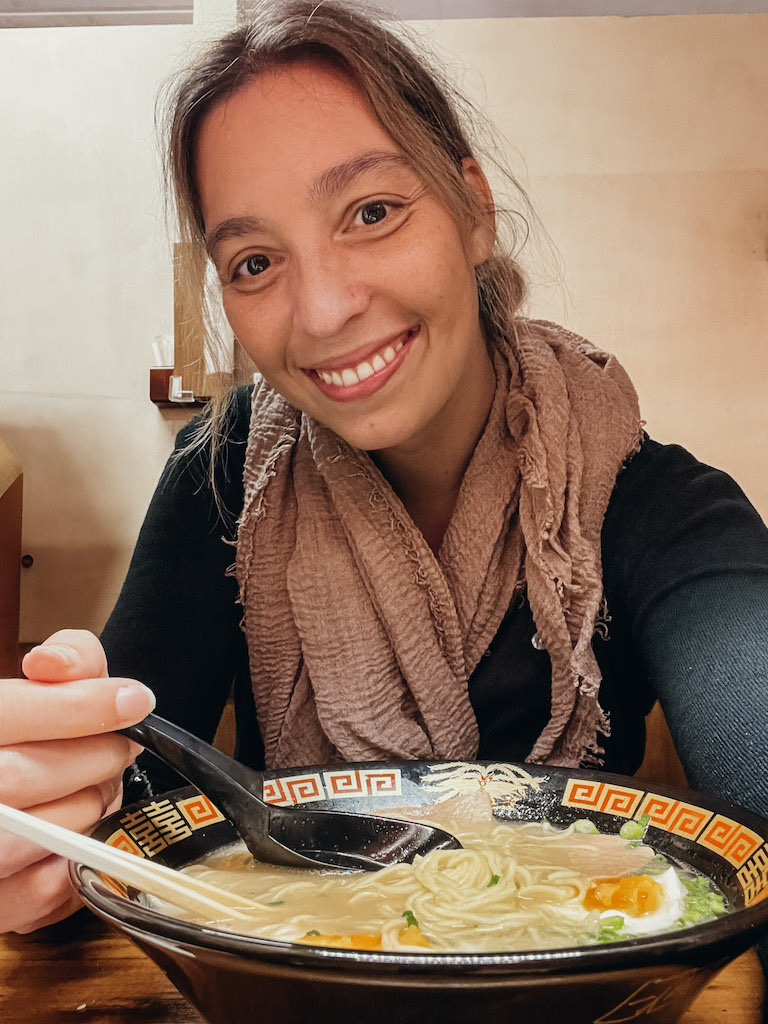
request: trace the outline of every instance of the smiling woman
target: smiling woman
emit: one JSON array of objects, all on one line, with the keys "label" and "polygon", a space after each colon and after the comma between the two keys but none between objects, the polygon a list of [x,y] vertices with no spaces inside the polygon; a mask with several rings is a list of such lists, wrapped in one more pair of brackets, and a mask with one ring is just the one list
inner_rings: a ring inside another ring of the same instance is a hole
[{"label": "smiling woman", "polygon": [[[437,461],[456,464],[452,485],[457,487],[488,414],[495,382],[478,317],[475,267],[488,259],[493,241],[491,214],[483,214],[465,239],[446,209],[425,186],[403,153],[399,151],[348,76],[322,62],[305,60],[258,76],[208,114],[201,124],[197,141],[196,179],[207,242],[220,276],[225,313],[238,339],[267,382],[291,403],[331,429],[356,448],[380,452],[382,466],[405,450],[434,454],[442,448],[460,446]],[[477,188],[479,205],[490,196],[478,165],[467,157],[462,168],[469,188]],[[460,431],[450,429],[462,411]]]},{"label": "smiling woman", "polygon": [[[259,372],[255,384],[229,391],[182,434],[147,515],[125,586],[102,637],[111,673],[151,684],[161,714],[210,739],[234,679],[240,759],[254,767],[395,759],[479,759],[573,765],[588,763],[631,774],[643,760],[644,715],[660,696],[692,783],[764,810],[768,805],[764,759],[768,538],[757,515],[734,481],[675,446],[661,446],[645,436],[635,389],[616,359],[563,328],[519,314],[525,290],[514,237],[505,244],[491,190],[458,112],[462,108],[421,57],[384,23],[339,0],[270,0],[258,6],[252,22],[214,43],[177,78],[168,94],[168,168],[192,281],[213,261],[229,323]],[[73,819],[73,794],[87,784],[71,767],[90,742],[97,816],[114,797],[112,780],[130,752],[101,733],[128,721],[114,713],[80,717],[61,739],[59,690],[46,689],[48,715],[0,733],[6,744],[22,743],[44,812]],[[109,688],[103,652],[94,637],[66,633],[61,646],[45,645],[28,655],[17,698],[54,680]],[[35,899],[30,852],[0,848],[6,891],[16,897],[4,927],[32,927],[68,897],[53,873],[45,900]],[[143,754],[139,763],[157,793],[172,780]],[[148,709],[145,690],[129,690],[134,721]],[[745,770],[738,737],[755,760]],[[30,806],[22,784],[11,802]],[[517,217],[532,217],[520,192]],[[92,821],[79,801],[78,828]]]},{"label": "smiling woman", "polygon": [[[174,188],[182,238],[190,242],[187,287],[194,291],[203,278],[201,231],[205,234],[209,253],[221,238],[245,227],[255,210],[225,216],[226,223],[203,223],[197,166],[201,123],[211,130],[210,110],[230,108],[241,84],[270,93],[271,71],[292,69],[294,96],[283,82],[258,115],[278,126],[293,125],[284,145],[299,151],[305,181],[291,180],[296,200],[301,189],[316,221],[322,203],[327,214],[329,203],[365,177],[377,204],[375,213],[361,210],[367,197],[363,188],[357,227],[380,225],[372,241],[390,236],[391,221],[410,220],[409,213],[417,199],[438,203],[463,240],[482,220],[490,221],[493,201],[457,111],[467,103],[380,21],[358,16],[359,5],[338,11],[333,6],[320,16],[302,8],[264,3],[254,10],[251,24],[204,57],[194,73],[182,74],[168,94],[168,174]],[[517,248],[520,223],[527,234],[526,218],[533,219],[526,198],[510,175],[510,183],[519,196],[518,211],[505,219],[510,245],[477,261],[472,277],[472,301],[479,301],[481,323],[498,328],[520,304],[524,293],[522,273],[510,253]],[[266,139],[242,126],[250,158],[266,182],[289,187],[280,179],[280,151],[266,148]],[[348,103],[333,114],[342,150],[320,145],[311,166],[305,157],[316,148],[324,119],[341,93]],[[281,253],[248,255],[238,277],[274,276]],[[214,404],[214,414],[202,430],[213,437],[213,455],[223,412],[221,400]],[[320,108],[320,122],[305,116],[301,125],[287,112],[293,102],[300,121],[302,105]],[[408,267],[399,257],[402,271],[418,280],[425,270],[412,244],[412,258],[420,264]],[[368,150],[357,137],[357,114],[366,123],[374,149]],[[346,230],[345,239],[365,254],[366,235]],[[387,339],[387,330],[362,340],[372,360],[379,353],[368,345]],[[394,193],[388,196],[382,175],[394,175]],[[242,173],[248,174],[244,149],[238,151]],[[362,301],[366,283],[361,279],[356,301]],[[321,369],[338,370],[332,358]],[[397,325],[396,338],[412,325]],[[492,226],[484,242],[493,246]]]}]

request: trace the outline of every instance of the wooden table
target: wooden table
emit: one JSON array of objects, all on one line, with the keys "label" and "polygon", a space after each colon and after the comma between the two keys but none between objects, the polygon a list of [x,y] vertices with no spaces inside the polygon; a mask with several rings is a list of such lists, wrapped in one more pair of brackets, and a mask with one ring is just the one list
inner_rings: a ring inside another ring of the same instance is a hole
[{"label": "wooden table", "polygon": [[[66,921],[28,936],[0,935],[0,1021],[4,1024],[180,1024],[200,1024],[201,1016],[181,997],[162,972],[126,938],[83,911]],[[759,963],[751,951],[726,968],[702,994],[678,1024],[759,1024],[765,991]]]}]

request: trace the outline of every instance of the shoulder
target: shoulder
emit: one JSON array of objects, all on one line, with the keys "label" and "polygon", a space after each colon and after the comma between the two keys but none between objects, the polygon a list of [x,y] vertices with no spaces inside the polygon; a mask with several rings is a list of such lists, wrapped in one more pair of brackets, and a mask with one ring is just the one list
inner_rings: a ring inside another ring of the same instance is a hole
[{"label": "shoulder", "polygon": [[[251,414],[251,400],[253,384],[234,388],[227,397],[221,424],[221,434],[224,445],[232,445],[247,442]],[[196,453],[198,458],[210,453],[210,441],[206,440],[201,444],[198,440],[204,432],[205,424],[210,421],[210,411],[206,409],[201,413],[195,416],[176,434],[175,450],[186,453],[185,461],[193,463]]]},{"label": "shoulder", "polygon": [[726,473],[697,460],[691,453],[676,445],[662,445],[646,437],[641,448],[618,477],[606,514],[602,535],[603,573],[606,591],[615,604],[627,601],[637,613],[667,592],[695,579],[738,573],[768,573],[768,532],[761,518],[737,483]]},{"label": "shoulder", "polygon": [[685,518],[692,527],[691,516],[703,517],[727,527],[735,519],[761,527],[763,522],[737,483],[727,473],[701,462],[685,449],[677,445],[662,445],[646,436],[640,449],[618,476],[606,516],[606,525],[618,527],[623,520],[631,520],[633,525],[662,526],[666,523],[679,523]]},{"label": "shoulder", "polygon": [[242,488],[243,469],[250,422],[252,386],[243,386],[233,390],[228,396],[220,421],[212,425],[209,409],[191,419],[176,435],[174,451],[166,466],[158,491],[179,502],[194,498],[195,505],[205,506],[208,516],[215,515],[226,525],[232,526],[242,507]]}]

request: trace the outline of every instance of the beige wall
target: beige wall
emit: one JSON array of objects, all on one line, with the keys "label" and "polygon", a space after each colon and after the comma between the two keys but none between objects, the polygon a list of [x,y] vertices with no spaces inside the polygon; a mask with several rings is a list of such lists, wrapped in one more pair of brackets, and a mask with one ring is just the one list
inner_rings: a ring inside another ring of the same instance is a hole
[{"label": "beige wall", "polygon": [[766,519],[768,513],[768,122],[768,15],[618,19],[614,18],[443,23],[435,37],[482,71],[483,83],[473,73],[465,78],[525,160],[535,206],[561,254],[569,299],[543,288],[531,303],[533,313],[561,321],[621,357],[636,383],[649,433],[660,441],[682,443],[700,458],[733,474]]},{"label": "beige wall", "polygon": [[154,94],[193,30],[183,26],[0,30],[0,82],[3,158],[0,162],[0,281],[0,432],[23,464],[25,477],[24,550],[33,556],[35,565],[22,571],[22,640],[34,641],[64,624],[100,629],[114,602],[144,510],[183,413],[161,414],[147,399],[152,339],[172,328],[172,299],[168,255],[163,235],[152,134]]},{"label": "beige wall", "polygon": [[[418,26],[469,69],[462,83],[492,114],[519,154],[511,163],[526,176],[535,205],[561,256],[567,292],[542,282],[532,300],[532,313],[559,320],[619,354],[636,381],[650,432],[659,440],[681,442],[701,458],[733,472],[765,517],[768,513],[766,388],[768,351],[763,339],[768,309],[768,15],[703,17],[435,21]],[[5,160],[0,168],[0,270],[4,284],[0,315],[0,431],[24,464],[26,480],[25,548],[36,560],[23,577],[23,640],[33,640],[66,623],[100,629],[120,584],[144,508],[183,412],[161,413],[147,399],[151,339],[171,328],[171,279],[162,231],[151,142],[151,96],[194,30],[182,26],[145,29],[6,30],[0,33],[0,91],[16,99],[2,114]]]}]

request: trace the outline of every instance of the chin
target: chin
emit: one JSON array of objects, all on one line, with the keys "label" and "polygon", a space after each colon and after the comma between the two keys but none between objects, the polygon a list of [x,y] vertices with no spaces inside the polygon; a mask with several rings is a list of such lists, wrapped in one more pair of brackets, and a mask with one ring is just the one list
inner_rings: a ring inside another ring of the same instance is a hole
[{"label": "chin", "polygon": [[406,444],[414,435],[415,431],[393,426],[373,429],[367,428],[347,428],[341,425],[328,424],[330,428],[352,447],[364,451],[373,453],[387,450]]}]

